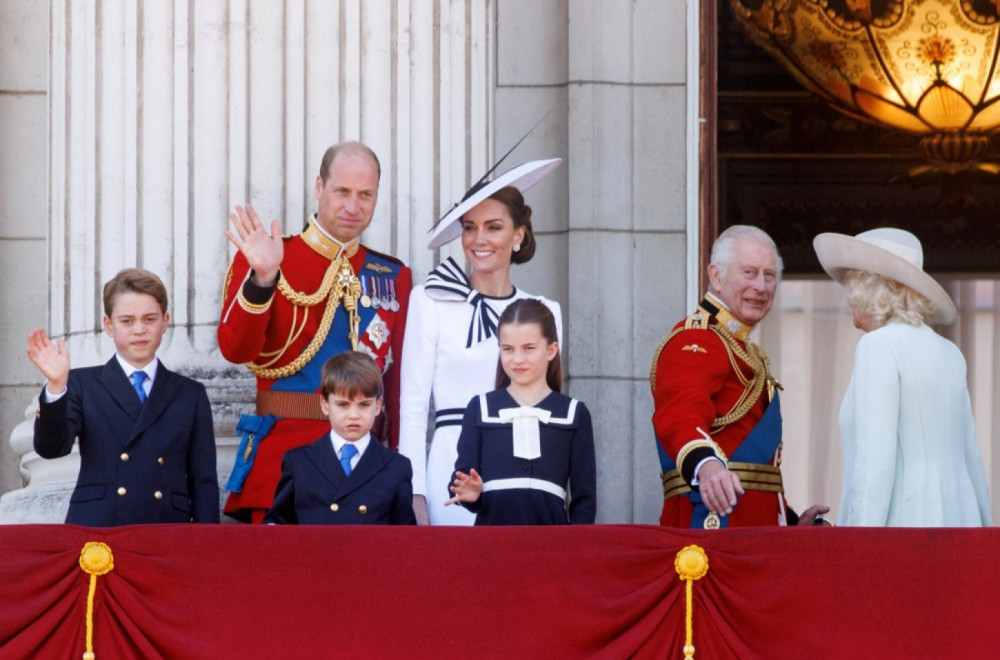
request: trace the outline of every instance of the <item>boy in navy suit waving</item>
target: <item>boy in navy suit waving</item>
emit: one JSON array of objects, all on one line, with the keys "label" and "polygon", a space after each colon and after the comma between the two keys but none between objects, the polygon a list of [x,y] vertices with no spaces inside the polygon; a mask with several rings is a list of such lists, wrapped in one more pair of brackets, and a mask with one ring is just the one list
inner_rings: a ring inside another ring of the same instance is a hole
[{"label": "boy in navy suit waving", "polygon": [[330,421],[331,431],[310,444],[286,451],[282,463],[282,469],[272,506],[264,517],[264,523],[315,524],[416,524],[412,503],[412,468],[409,460],[372,440],[370,432],[377,414],[382,408],[383,385],[381,374],[372,358],[362,352],[348,351],[328,359],[322,370],[321,408]]},{"label": "boy in navy suit waving", "polygon": [[124,269],[103,286],[104,329],[114,341],[116,353],[105,365],[70,370],[69,354],[62,339],[54,344],[40,327],[29,334],[27,354],[48,381],[41,394],[34,429],[34,449],[44,459],[68,455],[79,439],[80,473],[70,501],[66,523],[103,527],[140,523],[219,522],[219,496],[212,414],[204,385],[168,370],[155,356],[169,322],[167,291],[159,277],[147,270]]}]

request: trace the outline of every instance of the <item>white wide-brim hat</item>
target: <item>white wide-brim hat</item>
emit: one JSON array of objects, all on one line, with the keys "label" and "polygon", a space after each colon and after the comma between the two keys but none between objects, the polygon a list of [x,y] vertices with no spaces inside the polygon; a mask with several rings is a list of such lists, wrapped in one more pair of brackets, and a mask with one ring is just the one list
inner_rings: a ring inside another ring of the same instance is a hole
[{"label": "white wide-brim hat", "polygon": [[936,314],[927,321],[938,324],[950,324],[956,319],[957,313],[954,303],[941,285],[923,270],[923,251],[919,239],[910,232],[895,228],[878,228],[852,236],[835,233],[818,234],[813,241],[815,251],[823,268],[835,281],[842,283],[847,270],[857,270],[875,273],[905,285],[929,299],[937,308]]},{"label": "white wide-brim hat", "polygon": [[450,209],[432,229],[432,234],[427,247],[433,249],[441,246],[461,236],[461,226],[459,221],[466,212],[502,188],[510,186],[516,187],[522,194],[559,166],[562,161],[561,157],[528,162],[514,168],[491,181],[480,182],[465,193],[462,200]]}]

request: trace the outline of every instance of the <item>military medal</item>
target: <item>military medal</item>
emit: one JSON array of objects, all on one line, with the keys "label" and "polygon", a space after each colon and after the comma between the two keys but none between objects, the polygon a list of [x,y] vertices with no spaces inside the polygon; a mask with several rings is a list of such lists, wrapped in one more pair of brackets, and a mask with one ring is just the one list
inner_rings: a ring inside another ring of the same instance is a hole
[{"label": "military medal", "polygon": [[371,306],[375,309],[381,308],[380,289],[380,280],[377,278],[372,278],[372,283]]},{"label": "military medal", "polygon": [[368,293],[368,278],[363,275],[360,279],[362,287],[363,294],[360,299],[361,305],[366,308],[370,308],[372,304],[372,300]]},{"label": "military medal", "polygon": [[706,517],[704,521],[703,527],[706,529],[719,529],[721,526],[721,522],[719,516],[715,513],[709,513]]},{"label": "military medal", "polygon": [[385,280],[379,279],[378,282],[379,286],[378,290],[379,296],[379,307],[382,309],[389,310],[390,306],[390,302],[388,294],[388,284]]},{"label": "military medal", "polygon": [[388,282],[390,289],[390,296],[389,309],[394,312],[398,312],[400,305],[396,297],[395,289],[393,280]]}]

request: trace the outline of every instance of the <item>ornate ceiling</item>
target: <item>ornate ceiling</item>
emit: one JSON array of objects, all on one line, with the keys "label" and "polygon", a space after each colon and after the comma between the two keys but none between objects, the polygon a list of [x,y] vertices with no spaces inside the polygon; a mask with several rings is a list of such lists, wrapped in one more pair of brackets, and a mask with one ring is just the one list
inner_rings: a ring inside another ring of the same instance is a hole
[{"label": "ornate ceiling", "polygon": [[[909,171],[926,165],[921,157],[916,136],[877,127],[839,113],[802,88],[763,51],[746,39],[733,19],[728,3],[720,3],[718,42],[718,165],[720,230],[732,224],[745,223],[761,226],[777,240],[789,274],[822,274],[811,247],[812,237],[825,230],[853,234],[878,226],[898,226],[914,232],[924,243],[926,268],[934,273],[1000,273],[1000,176],[971,171],[954,175],[934,171],[911,177]],[[996,137],[992,137],[992,154],[1000,154]]]}]

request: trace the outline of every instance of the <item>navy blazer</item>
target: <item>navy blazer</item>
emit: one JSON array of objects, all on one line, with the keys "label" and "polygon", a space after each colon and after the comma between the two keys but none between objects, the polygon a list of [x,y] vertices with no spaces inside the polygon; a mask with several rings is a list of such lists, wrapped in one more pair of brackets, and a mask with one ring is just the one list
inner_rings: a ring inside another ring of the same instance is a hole
[{"label": "navy blazer", "polygon": [[373,438],[349,476],[345,474],[337,457],[329,433],[313,443],[286,451],[282,463],[282,471],[272,506],[264,517],[264,523],[313,524],[417,524],[412,504],[412,467],[408,458],[386,448]]},{"label": "navy blazer", "polygon": [[147,401],[142,404],[115,356],[104,365],[70,370],[67,394],[52,403],[46,403],[43,389],[34,426],[34,449],[43,458],[54,458],[70,454],[75,439],[79,439],[80,473],[70,501],[66,523],[98,527],[146,523],[219,522],[219,493],[212,414],[206,391],[201,383],[170,371],[160,363]]}]

